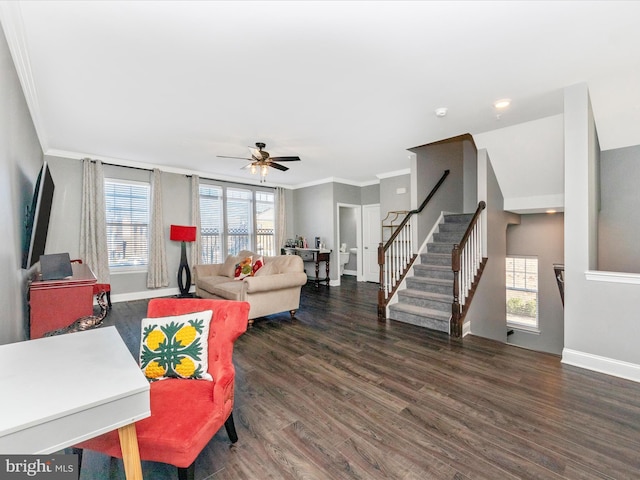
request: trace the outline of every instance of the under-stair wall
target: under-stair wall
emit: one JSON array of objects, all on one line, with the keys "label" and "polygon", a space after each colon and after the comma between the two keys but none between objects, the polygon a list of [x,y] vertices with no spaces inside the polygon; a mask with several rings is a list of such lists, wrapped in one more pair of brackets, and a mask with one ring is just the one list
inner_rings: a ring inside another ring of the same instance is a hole
[{"label": "under-stair wall", "polygon": [[483,256],[488,258],[482,277],[466,316],[463,327],[463,335],[468,333],[505,342],[507,338],[506,317],[506,285],[505,270],[507,225],[519,223],[519,215],[504,211],[504,199],[486,149],[480,149],[478,153],[478,201],[486,201],[486,214],[482,216],[485,223],[482,227],[482,231],[486,238],[485,243],[487,251]]}]

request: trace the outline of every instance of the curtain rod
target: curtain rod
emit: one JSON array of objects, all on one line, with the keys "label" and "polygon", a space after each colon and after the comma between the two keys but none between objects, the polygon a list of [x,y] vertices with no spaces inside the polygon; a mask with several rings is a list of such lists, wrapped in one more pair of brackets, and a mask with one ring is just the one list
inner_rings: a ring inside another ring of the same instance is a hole
[{"label": "curtain rod", "polygon": [[[211,178],[199,176],[201,179],[210,180],[218,182],[229,183],[239,185],[254,187],[256,187],[256,185],[255,184],[251,184],[226,180]],[[185,176],[188,178],[193,177],[193,174],[186,174]],[[265,188],[276,189],[276,187],[267,187],[265,186],[260,188]]]},{"label": "curtain rod", "polygon": [[[206,180],[210,180],[218,182],[228,183],[233,184],[254,187],[257,185],[240,182],[219,179],[199,176]],[[115,164],[106,162],[102,162],[103,165],[106,165],[133,169],[152,172],[154,170],[148,168],[132,166]],[[193,176],[193,174],[185,174],[186,177],[189,178]],[[88,159],[95,164],[96,160],[93,159]],[[260,187],[265,188],[276,189],[276,187]]]}]

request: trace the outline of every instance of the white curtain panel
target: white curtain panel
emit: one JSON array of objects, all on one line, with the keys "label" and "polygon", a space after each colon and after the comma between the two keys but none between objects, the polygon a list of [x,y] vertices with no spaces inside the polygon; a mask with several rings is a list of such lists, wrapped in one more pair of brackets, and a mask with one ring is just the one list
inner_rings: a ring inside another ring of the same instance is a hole
[{"label": "white curtain panel", "polygon": [[96,277],[98,283],[110,283],[106,226],[106,213],[104,189],[104,178],[102,162],[83,158],[83,178],[81,212],[80,245],[80,256],[84,263],[88,265]]},{"label": "white curtain panel", "polygon": [[169,285],[165,241],[165,230],[163,225],[162,192],[162,172],[158,169],[154,169],[152,177],[151,194],[151,213],[149,239],[149,257],[147,281],[147,288],[156,288],[165,287]]},{"label": "white curtain panel", "polygon": [[276,251],[275,254],[280,255],[280,249],[284,246],[286,238],[286,212],[285,189],[281,187],[276,187],[276,193],[275,197],[277,217],[276,218],[276,228],[277,228],[275,241],[276,241],[275,247]]},{"label": "white curtain panel", "polygon": [[193,271],[194,266],[201,263],[201,240],[200,233],[201,229],[200,208],[199,186],[200,184],[198,175],[193,175],[191,178],[191,225],[196,227],[196,241],[191,243],[191,249],[189,259],[190,267],[192,271],[192,284],[195,284],[195,275]]}]

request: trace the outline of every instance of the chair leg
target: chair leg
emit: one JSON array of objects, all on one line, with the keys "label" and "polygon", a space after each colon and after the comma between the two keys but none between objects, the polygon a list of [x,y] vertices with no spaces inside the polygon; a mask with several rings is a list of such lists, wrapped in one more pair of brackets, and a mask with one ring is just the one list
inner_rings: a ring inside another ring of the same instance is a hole
[{"label": "chair leg", "polygon": [[195,460],[190,466],[185,468],[181,467],[177,467],[178,471],[178,479],[181,480],[195,480]]},{"label": "chair leg", "polygon": [[291,310],[289,311],[291,318],[292,321],[293,319],[294,321],[295,317],[296,310]]},{"label": "chair leg", "polygon": [[109,310],[110,308],[111,310],[112,306],[110,295],[110,291],[107,291],[106,294],[107,302]]},{"label": "chair leg", "polygon": [[74,454],[78,455],[78,478],[79,478],[82,466],[83,449],[72,447],[71,450],[72,454]]},{"label": "chair leg", "polygon": [[233,416],[232,412],[231,412],[224,425],[231,442],[235,444],[238,440],[238,438],[234,423]]}]

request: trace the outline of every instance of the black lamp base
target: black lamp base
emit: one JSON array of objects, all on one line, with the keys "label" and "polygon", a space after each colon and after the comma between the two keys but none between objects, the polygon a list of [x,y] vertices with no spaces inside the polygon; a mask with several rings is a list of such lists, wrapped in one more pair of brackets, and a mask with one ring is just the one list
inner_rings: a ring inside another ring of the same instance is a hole
[{"label": "black lamp base", "polygon": [[181,244],[181,259],[178,271],[177,277],[177,281],[180,292],[179,298],[189,298],[193,296],[189,292],[191,285],[191,274],[187,260],[186,249],[186,242],[182,241]]}]

